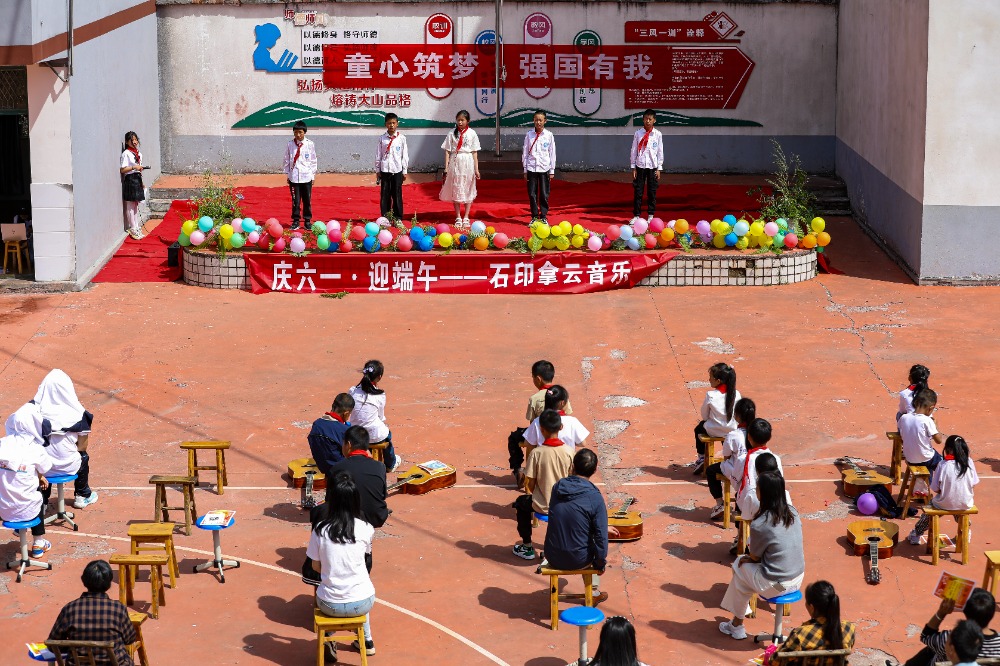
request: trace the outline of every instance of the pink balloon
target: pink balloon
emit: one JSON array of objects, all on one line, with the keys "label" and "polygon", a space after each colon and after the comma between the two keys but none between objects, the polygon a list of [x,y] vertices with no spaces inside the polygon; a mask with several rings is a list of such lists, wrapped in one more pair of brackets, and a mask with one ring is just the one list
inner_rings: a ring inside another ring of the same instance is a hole
[{"label": "pink balloon", "polygon": [[764,229],[765,234],[770,237],[774,237],[778,233],[779,227],[775,222],[769,222],[765,224]]},{"label": "pink balloon", "polygon": [[648,227],[648,221],[642,218],[636,218],[632,225],[635,233],[641,235],[647,231]]},{"label": "pink balloon", "polygon": [[331,220],[326,224],[328,235],[332,233],[335,230],[340,230],[340,223],[336,220]]},{"label": "pink balloon", "polygon": [[672,229],[675,227],[676,221],[677,220],[671,220],[667,223],[667,227]]},{"label": "pink balloon", "polygon": [[343,236],[341,229],[334,229],[328,233],[329,240],[333,243],[337,243],[341,242]]},{"label": "pink balloon", "polygon": [[621,231],[619,226],[615,225],[610,225],[607,230],[606,234],[606,238],[612,241],[617,240],[620,236]]},{"label": "pink balloon", "polygon": [[387,229],[382,229],[377,235],[379,242],[384,246],[390,244],[392,241],[392,233]]},{"label": "pink balloon", "polygon": [[500,232],[494,234],[492,239],[493,245],[498,249],[503,249],[509,244],[509,239],[507,235]]},{"label": "pink balloon", "polygon": [[247,241],[249,244],[254,245],[258,242],[260,238],[260,234],[255,231],[248,233]]},{"label": "pink balloon", "polygon": [[438,234],[446,233],[450,233],[450,228],[448,224],[444,223],[439,223],[435,228]]},{"label": "pink balloon", "polygon": [[400,235],[396,243],[396,247],[398,251],[406,252],[411,250],[413,246],[412,240],[410,239],[408,235]]},{"label": "pink balloon", "polygon": [[596,235],[591,235],[588,240],[588,249],[592,251],[599,251],[602,247],[602,241],[600,237]]},{"label": "pink balloon", "polygon": [[791,249],[796,247],[798,243],[798,239],[796,235],[792,233],[787,233],[784,238],[784,244],[787,248]]},{"label": "pink balloon", "polygon": [[353,250],[353,243],[349,240],[345,240],[341,243],[339,248],[341,252],[349,252]]},{"label": "pink balloon", "polygon": [[356,224],[351,228],[350,238],[355,241],[361,241],[366,237],[366,233],[364,225]]},{"label": "pink balloon", "polygon": [[282,237],[283,231],[282,227],[279,224],[275,223],[273,224],[269,224],[266,229],[268,234],[273,238],[277,239]]},{"label": "pink balloon", "polygon": [[205,234],[199,230],[194,230],[190,235],[191,244],[195,246],[202,244],[205,240]]},{"label": "pink balloon", "polygon": [[276,218],[272,217],[267,219],[264,225],[265,227],[273,225],[277,225],[280,226],[279,222]]},{"label": "pink balloon", "polygon": [[284,251],[286,242],[284,238],[279,238],[274,244],[271,249],[272,252],[280,252]]},{"label": "pink balloon", "polygon": [[302,238],[302,233],[299,231],[295,231],[290,235],[294,238]]},{"label": "pink balloon", "polygon": [[292,239],[289,245],[291,252],[296,253],[300,253],[304,251],[306,246],[304,241],[301,237],[297,237]]},{"label": "pink balloon", "polygon": [[665,222],[661,218],[655,217],[649,222],[649,230],[654,233],[660,233],[665,227]]},{"label": "pink balloon", "polygon": [[655,248],[657,244],[657,240],[655,235],[651,234],[645,234],[644,239],[645,245],[647,249],[651,249]]}]

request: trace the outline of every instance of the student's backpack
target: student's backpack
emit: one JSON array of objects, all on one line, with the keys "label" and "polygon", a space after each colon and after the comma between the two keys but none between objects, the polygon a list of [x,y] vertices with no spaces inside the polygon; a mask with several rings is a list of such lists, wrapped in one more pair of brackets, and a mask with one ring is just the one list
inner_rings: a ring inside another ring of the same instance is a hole
[{"label": "student's backpack", "polygon": [[[877,502],[879,509],[879,514],[884,517],[896,519],[902,517],[902,508],[898,505],[890,492],[880,485],[870,486],[868,492],[874,496]],[[909,511],[910,517],[917,515],[917,508],[910,507]]]}]

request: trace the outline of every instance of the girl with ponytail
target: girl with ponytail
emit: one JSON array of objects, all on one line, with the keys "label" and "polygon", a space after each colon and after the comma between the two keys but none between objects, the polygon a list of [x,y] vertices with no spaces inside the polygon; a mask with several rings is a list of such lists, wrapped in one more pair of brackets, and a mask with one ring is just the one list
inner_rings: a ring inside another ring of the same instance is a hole
[{"label": "girl with ponytail", "polygon": [[712,388],[707,393],[701,408],[701,421],[695,428],[695,443],[698,456],[693,464],[695,476],[703,472],[705,461],[704,457],[705,445],[700,439],[701,435],[716,437],[724,437],[739,427],[734,412],[736,402],[742,397],[736,389],[736,376],[735,369],[724,363],[717,363],[709,368],[709,382]]},{"label": "girl with ponytail", "polygon": [[354,399],[355,405],[349,419],[351,424],[364,427],[368,433],[371,445],[386,444],[384,451],[384,461],[388,472],[395,472],[402,462],[402,458],[395,453],[390,429],[385,422],[385,410],[386,400],[385,391],[377,387],[384,374],[384,366],[379,360],[369,360],[364,365],[360,382],[349,390],[348,394]]},{"label": "girl with ponytail", "polygon": [[896,418],[897,422],[903,414],[909,413],[913,413],[914,409],[912,404],[914,395],[922,390],[929,388],[928,383],[930,372],[928,368],[920,364],[912,365],[908,375],[909,385],[900,392],[899,397],[899,404]]},{"label": "girl with ponytail", "polygon": [[[980,481],[970,455],[968,446],[964,438],[958,435],[951,435],[946,439],[943,451],[944,457],[934,470],[931,480],[931,489],[934,494],[931,503],[932,508],[949,511],[959,511],[968,509],[974,506],[974,498],[973,487]],[[930,524],[930,517],[924,513],[908,537],[911,544],[917,545]],[[971,527],[967,538],[971,541]],[[956,522],[960,518],[955,516]]]},{"label": "girl with ponytail", "polygon": [[[787,639],[777,652],[853,649],[855,635],[855,625],[850,622],[843,622],[840,618],[840,600],[831,583],[821,579],[808,586],[805,593],[806,607],[811,619],[791,631]],[[836,657],[806,657],[782,660],[783,666],[833,666],[842,662]]]}]

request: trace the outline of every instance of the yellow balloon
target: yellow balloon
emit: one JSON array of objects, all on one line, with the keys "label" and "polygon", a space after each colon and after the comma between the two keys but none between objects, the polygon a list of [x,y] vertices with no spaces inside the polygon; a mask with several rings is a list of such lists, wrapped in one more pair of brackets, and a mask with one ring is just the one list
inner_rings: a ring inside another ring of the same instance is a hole
[{"label": "yellow balloon", "polygon": [[735,246],[737,249],[742,250],[746,249],[749,245],[749,236],[744,236],[739,238]]},{"label": "yellow balloon", "polygon": [[806,234],[802,239],[802,243],[805,248],[810,249],[814,248],[817,243],[817,237],[811,234]]},{"label": "yellow balloon", "polygon": [[760,247],[765,248],[770,247],[773,243],[773,237],[772,237],[765,234],[758,237]]},{"label": "yellow balloon", "polygon": [[758,221],[751,224],[749,230],[749,234],[752,236],[758,236],[763,234],[764,225]]},{"label": "yellow balloon", "polygon": [[722,249],[726,247],[725,236],[717,234],[712,238],[713,245],[717,248]]},{"label": "yellow balloon", "polygon": [[661,238],[668,242],[673,240],[675,235],[674,230],[670,228],[664,228],[660,234]]},{"label": "yellow balloon", "polygon": [[197,223],[193,220],[188,220],[183,223],[182,228],[182,232],[186,235],[190,236],[197,226]]},{"label": "yellow balloon", "polygon": [[485,230],[486,234],[490,236],[492,236],[496,233],[495,228],[491,226],[487,226]]},{"label": "yellow balloon", "polygon": [[565,235],[564,229],[559,225],[553,225],[551,228],[551,236],[556,237],[561,237]]},{"label": "yellow balloon", "polygon": [[679,234],[683,234],[687,233],[689,229],[689,225],[687,221],[683,219],[679,219],[675,222],[674,229],[675,233]]},{"label": "yellow balloon", "polygon": [[826,246],[830,243],[831,239],[830,234],[824,231],[817,234],[817,244],[822,247]]},{"label": "yellow balloon", "polygon": [[550,250],[556,248],[556,239],[551,237],[547,237],[542,241],[542,245],[544,249],[548,249]]},{"label": "yellow balloon", "polygon": [[574,248],[582,248],[584,243],[584,239],[582,235],[574,235],[572,238],[571,243]]},{"label": "yellow balloon", "polygon": [[563,229],[564,235],[568,235],[572,231],[573,225],[565,220],[561,221],[559,226]]},{"label": "yellow balloon", "polygon": [[572,226],[572,231],[574,235],[579,236],[583,235],[585,233],[585,229],[580,224],[576,224]]},{"label": "yellow balloon", "polygon": [[557,249],[562,250],[567,250],[570,245],[570,240],[566,235],[556,238],[556,245]]},{"label": "yellow balloon", "polygon": [[815,217],[811,222],[811,227],[814,232],[819,233],[825,231],[825,220],[820,217]]},{"label": "yellow balloon", "polygon": [[551,231],[549,226],[545,224],[540,224],[535,227],[534,232],[537,237],[541,239],[547,239],[550,235]]},{"label": "yellow balloon", "polygon": [[233,228],[229,223],[221,225],[219,230],[219,234],[223,239],[227,239],[231,238],[234,232]]},{"label": "yellow balloon", "polygon": [[446,232],[439,235],[438,237],[438,241],[441,247],[446,248],[452,246],[454,238],[451,234]]},{"label": "yellow balloon", "polygon": [[719,219],[714,219],[710,224],[710,230],[714,233],[718,233],[720,226],[724,223]]}]

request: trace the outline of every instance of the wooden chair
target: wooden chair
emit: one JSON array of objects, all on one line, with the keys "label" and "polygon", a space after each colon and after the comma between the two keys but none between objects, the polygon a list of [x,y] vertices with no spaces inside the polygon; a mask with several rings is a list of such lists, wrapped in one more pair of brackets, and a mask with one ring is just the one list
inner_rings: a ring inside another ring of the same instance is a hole
[{"label": "wooden chair", "polygon": [[[975,663],[981,666],[1000,666],[1000,658],[987,658],[979,657]],[[952,662],[948,661],[943,661],[939,662],[936,662],[935,666],[953,666]]]},{"label": "wooden chair", "polygon": [[1000,574],[1000,551],[985,551],[984,554],[987,559],[983,584],[982,587],[990,591],[995,597],[997,592],[998,574]]},{"label": "wooden chair", "polygon": [[378,443],[370,444],[369,448],[369,452],[373,459],[384,463],[384,452],[389,443],[387,441]]},{"label": "wooden chair", "polygon": [[8,261],[12,257],[17,267],[17,274],[24,274],[22,259],[23,253],[29,274],[32,270],[31,259],[28,249],[26,224],[2,224],[0,228],[0,233],[4,242],[4,254],[3,265],[4,273],[7,273]]},{"label": "wooden chair", "polygon": [[902,463],[903,457],[902,439],[899,433],[895,431],[887,431],[886,436],[892,443],[893,449],[892,449],[890,469],[894,484],[900,484],[901,480]]},{"label": "wooden chair", "polygon": [[776,652],[771,655],[771,664],[780,664],[787,660],[801,658],[825,657],[834,661],[823,662],[835,664],[838,666],[847,666],[848,662],[848,658],[852,653],[852,649],[841,649],[839,650],[825,650],[803,651]]},{"label": "wooden chair", "polygon": [[173,535],[175,524],[171,522],[162,522],[158,523],[136,523],[129,525],[128,534],[131,540],[131,554],[136,555],[144,551],[165,552],[168,558],[168,568],[171,589],[176,589],[176,578],[179,574],[176,553],[174,548]]},{"label": "wooden chair", "polygon": [[[318,644],[317,659],[317,666],[325,666],[325,643],[335,643],[339,641],[349,642],[357,639],[360,648],[362,666],[367,666],[367,653],[365,649],[365,639],[363,629],[366,616],[348,617],[344,618],[330,617],[324,614],[318,609],[314,609],[314,628],[316,632]],[[347,636],[339,636],[336,634],[347,632]]]},{"label": "wooden chair", "polygon": [[742,555],[746,550],[749,541],[750,523],[753,521],[751,517],[741,515],[736,517],[738,531],[737,546],[737,556]]},{"label": "wooden chair", "polygon": [[[118,660],[114,652],[114,643],[110,641],[103,642],[91,641],[45,640],[45,644],[55,656],[55,663],[59,666],[98,666],[102,664],[117,664]],[[68,659],[63,656],[68,655]],[[101,660],[97,661],[98,656]]]},{"label": "wooden chair", "polygon": [[932,554],[932,564],[937,565],[939,561],[940,551],[940,516],[955,516],[958,522],[958,532],[955,545],[955,552],[962,555],[961,561],[962,565],[967,565],[969,557],[969,543],[970,515],[978,514],[978,508],[974,506],[968,509],[960,511],[953,511],[941,510],[929,507],[924,508],[925,514],[931,517],[931,526],[926,550]]},{"label": "wooden chair", "polygon": [[[902,506],[902,512],[901,517],[905,520],[908,516],[909,506],[913,498],[913,494],[917,480],[922,478],[926,483],[929,493],[930,475],[930,471],[926,466],[916,465],[911,465],[905,461],[905,471],[903,475],[900,490],[896,502]],[[930,500],[929,494],[925,500],[925,505],[929,504]]]},{"label": "wooden chair", "polygon": [[[197,516],[194,494],[194,488],[197,479],[193,476],[169,475],[155,475],[150,477],[149,482],[155,486],[154,522],[169,522],[169,511],[183,510],[185,514],[185,529],[186,535],[191,536],[192,525]],[[169,484],[180,486],[183,496],[183,506],[168,506],[166,496],[166,488]]]},{"label": "wooden chair", "polygon": [[723,504],[724,508],[723,517],[723,525],[724,529],[728,529],[731,524],[731,504],[732,500],[731,487],[731,483],[728,477],[725,474],[719,473],[715,477],[723,483]]},{"label": "wooden chair", "polygon": [[135,631],[137,639],[136,642],[127,646],[128,652],[135,662],[137,655],[138,659],[136,662],[139,666],[149,666],[149,662],[144,641],[141,630],[141,625],[149,618],[145,613],[129,610],[129,617]]},{"label": "wooden chair", "polygon": [[[595,569],[573,570],[559,570],[540,566],[539,573],[549,577],[550,615],[550,628],[557,631],[559,622],[559,599],[578,599],[583,598],[586,606],[593,607],[593,576],[600,573]],[[573,575],[581,575],[584,583],[584,594],[559,594],[559,578]]]},{"label": "wooden chair", "polygon": [[[187,460],[188,476],[194,476],[196,487],[199,482],[198,472],[214,470],[217,474],[217,494],[224,495],[224,488],[228,483],[225,460],[225,451],[230,448],[231,442],[227,441],[189,441],[180,443],[180,449],[187,451]],[[200,451],[215,451],[216,460],[215,465],[198,465],[197,454]]]},{"label": "wooden chair", "polygon": [[722,462],[723,458],[715,455],[715,444],[720,444],[724,441],[725,437],[715,437],[704,435],[699,435],[699,440],[705,445],[704,464],[704,475],[707,481],[708,475],[708,467],[715,463]]},{"label": "wooden chair", "polygon": [[168,558],[166,553],[147,553],[138,555],[126,554],[113,554],[109,560],[110,564],[119,566],[119,594],[120,600],[124,605],[128,606],[134,602],[133,592],[137,577],[139,566],[150,566],[150,579],[152,594],[150,615],[154,618],[158,618],[159,605],[165,605],[165,594],[162,571],[162,566],[168,566]]}]

